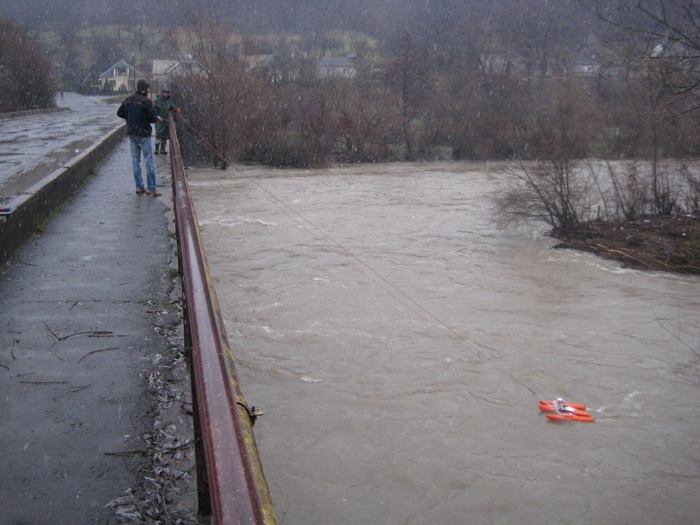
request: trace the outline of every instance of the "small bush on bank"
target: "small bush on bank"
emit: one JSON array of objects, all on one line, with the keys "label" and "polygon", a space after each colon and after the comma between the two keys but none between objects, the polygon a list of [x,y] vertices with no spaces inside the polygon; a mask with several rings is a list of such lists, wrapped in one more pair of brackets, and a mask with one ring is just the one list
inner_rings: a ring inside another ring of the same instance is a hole
[{"label": "small bush on bank", "polygon": [[239,159],[245,162],[251,162],[276,167],[300,168],[319,167],[325,163],[325,158],[320,158],[307,148],[304,145],[297,137],[292,134],[278,134],[268,139],[254,144],[248,145],[242,153]]}]

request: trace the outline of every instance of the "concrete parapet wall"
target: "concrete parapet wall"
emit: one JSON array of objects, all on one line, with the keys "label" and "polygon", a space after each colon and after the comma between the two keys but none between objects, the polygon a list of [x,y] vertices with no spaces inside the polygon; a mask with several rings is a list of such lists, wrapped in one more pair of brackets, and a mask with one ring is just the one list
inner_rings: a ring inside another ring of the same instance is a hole
[{"label": "concrete parapet wall", "polygon": [[0,208],[0,217],[0,264],[6,262],[12,254],[29,238],[36,232],[39,225],[44,221],[59,207],[69,199],[122,139],[126,137],[126,125],[121,125],[55,171]]},{"label": "concrete parapet wall", "polygon": [[58,113],[67,111],[71,111],[71,109],[67,107],[61,107],[59,108],[50,108],[31,110],[20,111],[14,112],[0,113],[0,120],[12,119],[35,115],[43,114]]}]

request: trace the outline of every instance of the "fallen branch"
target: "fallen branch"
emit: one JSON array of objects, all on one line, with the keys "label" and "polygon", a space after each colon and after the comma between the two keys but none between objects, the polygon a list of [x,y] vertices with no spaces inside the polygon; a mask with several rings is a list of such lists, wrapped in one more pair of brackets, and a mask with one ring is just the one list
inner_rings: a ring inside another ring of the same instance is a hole
[{"label": "fallen branch", "polygon": [[17,258],[16,261],[22,265],[24,265],[38,267],[39,265],[31,263],[24,262],[24,261],[19,258]]},{"label": "fallen branch", "polygon": [[172,519],[169,512],[166,501],[165,486],[161,486],[161,491],[162,505],[164,510],[167,517],[168,522],[172,523]]},{"label": "fallen branch", "polygon": [[65,362],[65,360],[50,350],[48,349],[46,349],[47,351],[53,355],[53,356],[62,361]]},{"label": "fallen branch", "polygon": [[147,450],[137,449],[132,450],[123,451],[115,452],[105,452],[104,455],[109,456],[117,456],[117,457],[133,455],[150,456],[149,452]]},{"label": "fallen branch", "polygon": [[93,351],[90,352],[86,354],[79,359],[77,363],[80,363],[84,358],[89,357],[89,356],[100,352],[114,350],[119,350],[119,348],[117,347],[110,347],[108,348],[100,349]]},{"label": "fallen branch", "polygon": [[113,332],[109,331],[86,331],[73,333],[66,336],[61,337],[51,330],[45,321],[44,324],[51,335],[58,341],[63,341],[75,336],[81,335],[85,335],[97,337],[104,337],[113,336]]},{"label": "fallen branch", "polygon": [[19,381],[19,383],[24,384],[43,385],[64,384],[69,384],[69,382],[67,381]]},{"label": "fallen branch", "polygon": [[59,336],[56,335],[50,328],[45,321],[44,324],[49,332],[55,339],[60,340]]},{"label": "fallen branch", "polygon": [[616,253],[623,256],[623,257],[631,259],[648,268],[653,269],[654,268],[644,261],[627,253],[622,250],[618,250],[612,249],[600,244],[596,244],[595,246],[601,248],[606,252],[612,254]]}]

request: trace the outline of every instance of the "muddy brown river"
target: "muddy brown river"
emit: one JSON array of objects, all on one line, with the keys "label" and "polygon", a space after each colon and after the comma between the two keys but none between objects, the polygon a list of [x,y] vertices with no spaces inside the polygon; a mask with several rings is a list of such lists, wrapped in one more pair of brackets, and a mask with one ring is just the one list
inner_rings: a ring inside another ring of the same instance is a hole
[{"label": "muddy brown river", "polygon": [[[488,164],[440,163],[375,165],[310,171],[240,167],[227,170],[189,170],[189,181],[242,385],[248,402],[265,410],[255,429],[266,475],[282,525],[467,524],[700,524],[700,278],[622,269],[617,263],[574,251],[550,249],[553,241],[526,227],[501,230],[492,221],[491,196],[504,187],[504,175]],[[538,408],[538,399],[560,397],[589,406],[596,423],[549,422]]]}]

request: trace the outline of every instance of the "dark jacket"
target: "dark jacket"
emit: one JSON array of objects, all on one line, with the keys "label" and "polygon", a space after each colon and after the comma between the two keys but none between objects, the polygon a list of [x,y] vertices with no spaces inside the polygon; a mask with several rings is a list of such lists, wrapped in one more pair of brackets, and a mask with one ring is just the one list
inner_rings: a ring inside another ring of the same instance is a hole
[{"label": "dark jacket", "polygon": [[151,123],[158,122],[158,118],[155,113],[152,101],[146,96],[139,92],[136,92],[124,100],[117,111],[117,116],[126,120],[127,128],[127,134],[144,137],[151,136],[152,132]]}]

